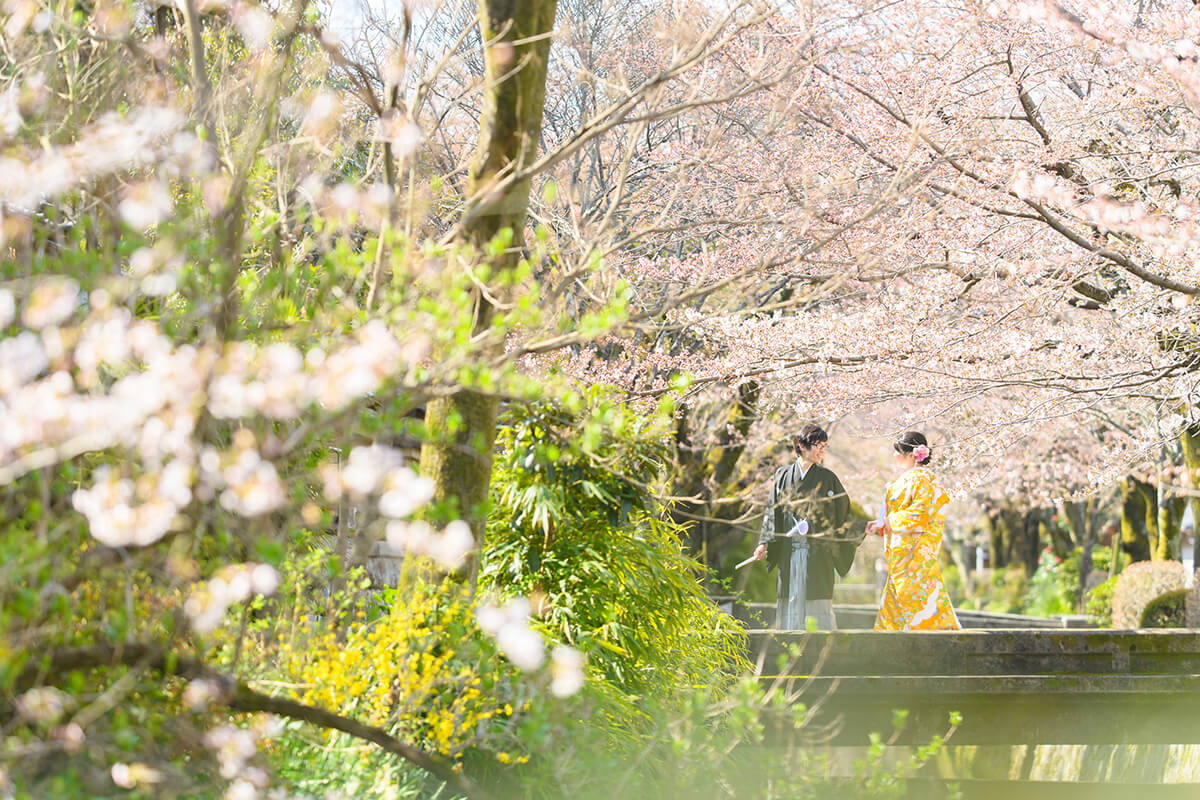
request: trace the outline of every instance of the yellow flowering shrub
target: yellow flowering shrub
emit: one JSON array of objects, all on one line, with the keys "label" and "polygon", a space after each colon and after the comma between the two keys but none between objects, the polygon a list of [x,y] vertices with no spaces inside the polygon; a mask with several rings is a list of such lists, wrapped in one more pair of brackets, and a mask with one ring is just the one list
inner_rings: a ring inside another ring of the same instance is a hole
[{"label": "yellow flowering shrub", "polygon": [[[496,654],[494,646],[475,624],[475,605],[453,583],[405,588],[398,593],[389,611],[372,619],[361,607],[353,614],[353,622],[335,627],[329,620],[301,619],[299,635],[280,644],[281,665],[294,683],[293,695],[301,702],[322,707],[387,730],[428,751],[456,758],[468,747],[481,746],[515,721],[517,714],[528,707],[528,691],[514,669]],[[502,760],[524,760],[504,751]]]}]

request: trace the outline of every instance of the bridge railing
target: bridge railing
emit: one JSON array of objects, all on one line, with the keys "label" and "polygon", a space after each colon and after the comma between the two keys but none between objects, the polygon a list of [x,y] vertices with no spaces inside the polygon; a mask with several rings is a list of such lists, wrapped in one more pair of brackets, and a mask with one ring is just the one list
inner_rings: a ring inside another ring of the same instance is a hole
[{"label": "bridge railing", "polygon": [[899,744],[919,744],[946,731],[951,711],[963,715],[953,740],[955,744],[1180,744],[1200,741],[1200,631],[1013,630],[924,633],[880,633],[854,630],[812,634],[759,630],[750,633],[751,656],[759,666],[762,680],[796,701],[815,709],[812,722],[834,731],[830,744],[863,744],[870,732],[890,733],[895,709],[907,712],[907,724],[895,738]]}]

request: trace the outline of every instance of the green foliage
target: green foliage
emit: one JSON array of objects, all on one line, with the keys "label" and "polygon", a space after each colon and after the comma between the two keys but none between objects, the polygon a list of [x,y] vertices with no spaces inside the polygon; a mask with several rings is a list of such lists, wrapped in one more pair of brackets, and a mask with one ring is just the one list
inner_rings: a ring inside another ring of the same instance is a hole
[{"label": "green foliage", "polygon": [[993,571],[989,578],[983,600],[983,610],[1004,613],[1022,613],[1024,609],[1029,587],[1029,579],[1021,565],[1010,565],[1002,569]]},{"label": "green foliage", "polygon": [[498,436],[498,452],[492,486],[494,510],[489,521],[480,588],[504,596],[524,595],[537,598],[542,610],[542,624],[549,635],[587,653],[592,670],[628,694],[669,696],[681,686],[707,683],[743,666],[741,627],[709,601],[699,581],[697,564],[683,552],[678,527],[656,514],[645,487],[656,478],[666,453],[656,424],[607,402],[594,392],[577,412],[543,403],[513,407]]},{"label": "green foliage", "polygon": [[1096,586],[1088,592],[1085,609],[1087,614],[1101,627],[1112,627],[1112,612],[1113,594],[1119,575],[1114,575]]},{"label": "green foliage", "polygon": [[[697,800],[741,800],[776,797],[792,800],[825,800],[829,798],[908,798],[908,778],[942,750],[946,738],[938,736],[906,757],[893,759],[886,732],[873,735],[864,757],[854,760],[850,777],[833,777],[828,755],[805,739],[804,718],[808,709],[801,705],[788,707],[781,692],[767,697],[756,680],[746,678],[719,692],[711,687],[682,688],[674,699],[645,698],[640,724],[625,729],[619,739],[604,738],[602,727],[578,722],[603,711],[604,706],[585,696],[562,710],[547,746],[520,768],[487,776],[487,784],[501,788],[497,796],[539,799],[610,800],[614,797],[693,798]],[[962,719],[953,714],[947,725],[948,735]],[[896,730],[905,726],[905,714],[897,714]]]},{"label": "green foliage", "polygon": [[1073,613],[1076,608],[1079,585],[1079,558],[1082,551],[1078,550],[1069,558],[1064,559],[1055,555],[1051,547],[1047,546],[1040,555],[1037,568],[1030,581],[1026,604],[1021,612],[1034,616],[1046,617],[1057,614]]},{"label": "green foliage", "polygon": [[1177,589],[1160,595],[1149,602],[1142,612],[1139,627],[1144,628],[1178,628],[1187,627],[1187,616],[1186,605],[1189,589]]}]

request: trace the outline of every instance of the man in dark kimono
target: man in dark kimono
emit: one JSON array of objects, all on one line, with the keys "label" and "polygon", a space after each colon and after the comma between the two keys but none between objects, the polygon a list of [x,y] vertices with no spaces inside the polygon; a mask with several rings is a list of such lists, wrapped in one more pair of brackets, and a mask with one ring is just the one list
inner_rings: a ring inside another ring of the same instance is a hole
[{"label": "man in dark kimono", "polygon": [[[862,536],[853,534],[850,522],[850,500],[835,473],[821,465],[827,449],[828,434],[818,426],[808,424],[792,440],[797,459],[774,473],[755,560],[767,558],[769,566],[779,570],[776,627],[780,629],[804,629],[806,616],[815,618],[818,630],[833,630],[837,627],[832,607],[834,571],[843,576],[849,571]],[[798,595],[803,586],[804,596]]]}]

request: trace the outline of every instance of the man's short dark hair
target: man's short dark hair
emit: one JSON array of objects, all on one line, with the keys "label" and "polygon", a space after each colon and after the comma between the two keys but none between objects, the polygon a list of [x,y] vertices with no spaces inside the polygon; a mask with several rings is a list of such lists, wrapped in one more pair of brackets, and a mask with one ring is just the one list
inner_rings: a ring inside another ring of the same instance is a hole
[{"label": "man's short dark hair", "polygon": [[813,424],[808,424],[802,428],[800,432],[792,437],[792,442],[793,448],[798,456],[803,449],[809,449],[823,442],[828,442],[828,435],[824,429],[817,425]]}]

